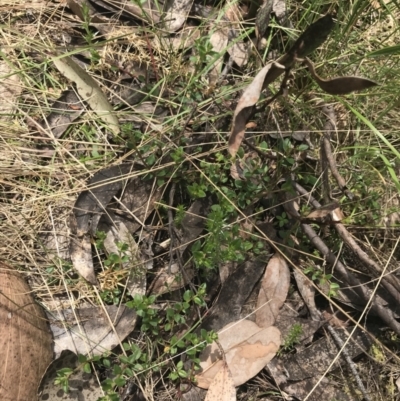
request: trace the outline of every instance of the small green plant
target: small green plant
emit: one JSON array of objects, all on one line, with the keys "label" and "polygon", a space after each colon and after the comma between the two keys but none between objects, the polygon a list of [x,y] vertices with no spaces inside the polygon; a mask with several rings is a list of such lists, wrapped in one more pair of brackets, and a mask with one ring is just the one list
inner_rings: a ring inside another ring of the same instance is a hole
[{"label": "small green plant", "polygon": [[283,353],[287,353],[291,351],[296,344],[298,344],[303,333],[303,330],[301,325],[297,323],[291,327],[291,328],[278,352],[278,355],[281,355]]},{"label": "small green plant", "polygon": [[336,283],[329,281],[333,278],[332,274],[327,274],[323,271],[313,266],[310,266],[304,270],[304,274],[311,275],[311,280],[315,281],[317,282],[319,286],[328,286],[329,288],[328,293],[328,297],[333,297],[337,295],[337,291],[339,290],[340,286]]},{"label": "small green plant", "polygon": [[91,29],[91,20],[90,11],[89,7],[86,2],[82,2],[82,16],[83,18],[82,25],[85,31],[85,33],[84,37],[89,47],[89,51],[93,62],[98,62],[101,58],[100,54],[98,52],[95,48],[95,44],[94,42],[95,36]]}]

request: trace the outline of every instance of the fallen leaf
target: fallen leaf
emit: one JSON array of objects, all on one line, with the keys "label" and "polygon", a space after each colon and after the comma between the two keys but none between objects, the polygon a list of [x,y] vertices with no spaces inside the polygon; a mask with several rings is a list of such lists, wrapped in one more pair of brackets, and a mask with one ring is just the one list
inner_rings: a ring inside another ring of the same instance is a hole
[{"label": "fallen leaf", "polygon": [[[127,292],[133,297],[137,294],[145,295],[146,291],[146,277],[147,269],[152,267],[152,263],[147,264],[140,252],[139,248],[133,237],[123,222],[119,221],[107,226],[105,230],[106,234],[106,238],[104,240],[104,248],[108,254],[115,253],[117,256],[120,252],[117,244],[122,243],[128,245],[128,246],[124,253],[129,259],[125,262],[121,262],[121,269],[124,269],[130,273],[126,285]],[[99,226],[100,231],[104,230]]]},{"label": "fallen leaf", "polygon": [[59,99],[55,101],[51,108],[51,113],[39,123],[43,128],[43,129],[51,131],[54,138],[60,138],[62,134],[66,131],[73,121],[75,121],[84,111],[84,106],[74,90],[68,90],[63,92]]},{"label": "fallen leaf", "polygon": [[259,99],[262,90],[265,84],[269,82],[269,75],[275,79],[278,70],[284,71],[286,67],[274,62],[266,65],[256,76],[250,85],[246,88],[241,97],[235,110],[233,118],[233,124],[228,144],[228,150],[232,157],[236,155],[244,138],[246,125],[251,114],[253,107]]},{"label": "fallen leaf", "polygon": [[[210,37],[210,42],[212,46],[213,51],[220,54],[223,50],[227,48],[228,42],[228,38],[229,30],[225,28],[220,28],[213,32]],[[209,84],[216,84],[220,76],[223,63],[223,58],[218,58],[214,63],[212,67],[209,72]]]},{"label": "fallen leaf", "polygon": [[269,25],[270,17],[272,10],[274,2],[274,0],[268,0],[264,2],[264,3],[259,9],[256,16],[255,25],[257,41],[259,42],[264,36],[266,32]]},{"label": "fallen leaf", "polygon": [[[99,384],[97,379],[93,374],[84,372],[83,368],[78,368],[79,364],[77,355],[70,351],[63,351],[59,358],[54,361],[48,368],[41,382],[38,401],[55,401],[59,400],[66,401],[74,401],[78,400],[91,401],[97,401],[100,397],[104,396],[104,392]],[[69,377],[69,392],[65,393],[60,385],[55,384],[54,382],[57,377],[57,371],[68,368],[75,371]]]},{"label": "fallen leaf", "polygon": [[95,174],[89,182],[88,189],[80,194],[74,206],[73,213],[70,220],[71,231],[70,252],[72,262],[74,268],[81,276],[94,285],[97,283],[94,271],[91,248],[91,236],[95,235],[99,221],[107,206],[113,197],[122,189],[125,180],[120,177],[127,174],[133,170],[133,165],[128,163],[117,166],[112,166],[104,169]]},{"label": "fallen leaf", "polygon": [[[233,379],[234,385],[238,386],[246,382],[260,372],[265,366],[275,355],[278,350],[281,343],[281,338],[280,331],[275,327],[261,328],[254,322],[247,320],[243,320],[238,322],[230,323],[218,332],[218,340],[225,354],[225,358]],[[225,363],[221,355],[217,344],[213,343],[205,348],[200,356],[202,372],[195,376],[198,386],[205,389],[209,388],[214,378]]]},{"label": "fallen leaf", "polygon": [[343,77],[339,77],[326,80],[321,78],[316,72],[314,65],[307,57],[304,60],[312,76],[317,83],[320,87],[322,89],[329,94],[336,95],[341,95],[348,94],[355,91],[359,91],[373,87],[379,84],[369,79],[351,76]]},{"label": "fallen leaf", "polygon": [[101,307],[75,309],[59,310],[48,316],[50,322],[50,326],[54,337],[54,352],[58,356],[65,350],[69,350],[77,354],[92,355],[99,355],[116,347],[126,336],[132,332],[136,323],[137,316],[135,311],[122,305],[118,306],[105,306],[105,310]]},{"label": "fallen leaf", "polygon": [[76,84],[77,91],[81,98],[88,103],[91,108],[107,125],[109,129],[113,131],[116,135],[120,133],[119,122],[111,105],[102,91],[94,79],[68,56],[59,56],[52,59],[59,72]]},{"label": "fallen leaf", "polygon": [[201,328],[217,331],[228,324],[238,320],[244,304],[252,292],[254,287],[259,280],[263,273],[270,256],[253,257],[251,259],[239,264],[235,271],[229,275],[222,285],[218,298],[208,315],[202,320]]},{"label": "fallen leaf", "polygon": [[300,36],[292,47],[288,53],[298,58],[302,58],[306,56],[312,52],[325,42],[334,27],[335,24],[333,20],[332,15],[328,14],[310,25]]},{"label": "fallen leaf", "polygon": [[236,391],[231,372],[230,371],[226,363],[224,363],[222,367],[217,374],[211,383],[204,401],[236,401]]},{"label": "fallen leaf", "polygon": [[261,283],[261,287],[258,296],[256,307],[256,323],[261,327],[268,327],[273,325],[279,313],[279,311],[286,299],[290,284],[290,271],[286,261],[280,254],[276,253],[270,260],[268,264]]},{"label": "fallen leaf", "polygon": [[33,298],[29,287],[18,272],[12,271],[10,267],[0,262],[0,359],[2,367],[0,371],[1,382],[0,389],[0,400],[5,401],[24,401],[36,399],[37,392],[40,381],[49,364],[51,363],[53,355],[51,333],[47,325],[46,319],[43,311]]},{"label": "fallen leaf", "polygon": [[173,0],[171,7],[167,10],[165,18],[165,26],[168,32],[174,32],[180,29],[186,21],[193,4],[193,0]]},{"label": "fallen leaf", "polygon": [[183,275],[177,263],[174,263],[170,266],[164,266],[157,274],[149,290],[150,294],[155,295],[159,295],[167,293],[181,288],[187,285],[192,280],[195,275],[195,270],[191,267],[186,267]]},{"label": "fallen leaf", "polygon": [[22,85],[20,81],[19,77],[11,67],[5,60],[0,60],[0,97],[2,101],[0,104],[0,120],[10,120],[13,116],[13,111],[16,104],[16,100],[22,92]]},{"label": "fallen leaf", "polygon": [[311,212],[306,216],[305,215],[304,219],[311,220],[319,222],[323,221],[329,216],[331,216],[333,221],[341,221],[339,220],[334,220],[339,218],[343,215],[341,211],[340,210],[339,203],[337,202],[332,202],[328,204],[323,206]]}]

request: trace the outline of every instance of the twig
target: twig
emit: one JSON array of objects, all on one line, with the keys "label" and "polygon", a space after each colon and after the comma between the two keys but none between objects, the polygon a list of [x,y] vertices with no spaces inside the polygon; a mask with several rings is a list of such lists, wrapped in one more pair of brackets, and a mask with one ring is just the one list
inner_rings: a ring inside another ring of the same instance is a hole
[{"label": "twig", "polygon": [[351,191],[348,190],[345,181],[338,171],[331,147],[331,131],[336,130],[336,118],[334,110],[332,106],[327,104],[323,103],[322,112],[327,116],[327,120],[324,126],[324,131],[322,141],[321,158],[325,158],[325,162],[327,162],[331,171],[341,190],[350,200],[354,198],[354,196]]},{"label": "twig", "polygon": [[[342,239],[357,256],[360,260],[368,269],[371,274],[375,277],[382,272],[382,268],[378,264],[368,257],[368,255],[362,250],[342,223],[338,222],[334,226],[336,230]],[[382,280],[382,284],[394,299],[398,305],[400,302],[400,283],[398,278],[393,275],[385,275]],[[321,206],[318,201],[301,186],[297,183],[293,181],[293,185],[296,191],[303,195],[308,194],[310,202],[315,208],[320,208]]]},{"label": "twig", "polygon": [[328,323],[326,326],[329,332],[340,349],[343,357],[347,363],[357,383],[358,387],[362,393],[365,401],[372,401],[368,394],[366,389],[358,373],[355,365],[353,361],[349,355],[345,346],[343,342],[333,327]]},{"label": "twig", "polygon": [[[370,298],[372,292],[355,277],[347,271],[346,267],[339,261],[334,253],[330,251],[326,245],[316,233],[310,225],[306,224],[301,224],[302,229],[314,247],[315,246],[325,257],[327,262],[331,265],[335,265],[335,269],[344,281],[350,285],[364,303],[367,304]],[[371,300],[371,308],[380,316],[382,320],[398,334],[400,334],[400,323],[396,321],[392,311],[377,303],[376,300]]]},{"label": "twig", "polygon": [[172,211],[172,209],[174,198],[176,187],[176,183],[173,183],[169,194],[169,198],[168,219],[168,228],[170,239],[170,248],[169,252],[170,256],[169,259],[168,274],[171,274],[171,269],[173,262],[173,255],[176,241],[175,240],[176,238],[173,225],[174,225],[174,219]]}]

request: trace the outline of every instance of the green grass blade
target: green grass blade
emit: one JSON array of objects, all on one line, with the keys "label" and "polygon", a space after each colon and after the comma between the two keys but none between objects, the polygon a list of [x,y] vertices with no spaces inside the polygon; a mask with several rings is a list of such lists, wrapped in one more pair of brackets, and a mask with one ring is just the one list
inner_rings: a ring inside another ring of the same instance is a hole
[{"label": "green grass blade", "polygon": [[367,57],[373,57],[385,55],[395,55],[400,54],[400,45],[393,45],[395,46],[391,46],[387,47],[371,52],[367,54]]}]

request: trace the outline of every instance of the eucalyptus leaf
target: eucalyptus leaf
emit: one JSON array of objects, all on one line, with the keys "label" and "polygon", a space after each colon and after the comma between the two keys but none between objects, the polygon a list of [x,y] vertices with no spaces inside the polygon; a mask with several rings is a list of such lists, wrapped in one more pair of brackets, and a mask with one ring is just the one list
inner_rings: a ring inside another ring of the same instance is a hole
[{"label": "eucalyptus leaf", "polygon": [[311,53],[325,42],[332,30],[335,24],[333,20],[332,15],[328,14],[315,22],[308,27],[305,31],[297,40],[288,53],[298,58],[303,58]]},{"label": "eucalyptus leaf", "polygon": [[274,2],[273,0],[267,0],[259,9],[257,13],[255,22],[257,39],[259,40],[264,36],[266,32],[268,27],[273,6]]},{"label": "eucalyptus leaf", "polygon": [[120,130],[118,120],[114,113],[113,108],[100,88],[97,83],[93,78],[68,56],[54,58],[53,61],[55,65],[62,75],[76,84],[77,91],[83,100],[87,102],[94,112],[107,124],[108,128],[114,132],[114,134],[119,134]]},{"label": "eucalyptus leaf", "polygon": [[378,85],[379,84],[369,79],[358,77],[352,76],[338,77],[330,79],[323,79],[316,73],[314,65],[307,57],[304,60],[313,78],[317,82],[321,89],[330,94],[335,95],[343,95],[351,93],[351,92],[364,90]]}]

